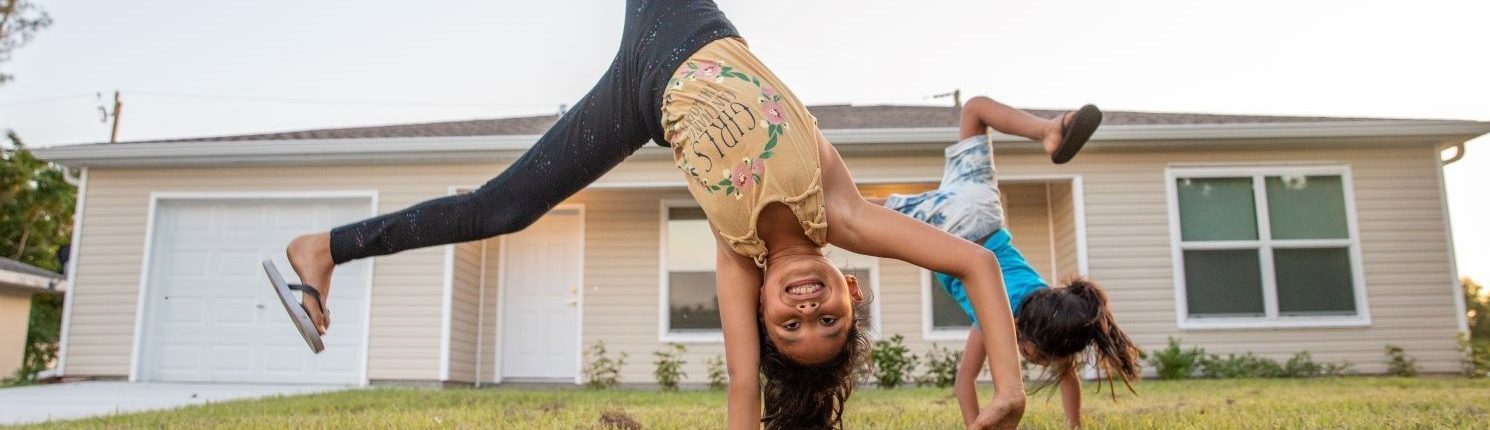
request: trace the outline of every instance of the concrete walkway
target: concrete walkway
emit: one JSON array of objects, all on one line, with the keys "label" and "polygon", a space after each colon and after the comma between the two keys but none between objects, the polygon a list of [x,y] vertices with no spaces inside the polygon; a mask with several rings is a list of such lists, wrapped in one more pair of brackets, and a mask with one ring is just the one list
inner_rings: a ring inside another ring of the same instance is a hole
[{"label": "concrete walkway", "polygon": [[241,399],[335,391],[355,388],[346,386],[306,385],[172,383],[133,383],[118,381],[88,381],[84,382],[18,387],[0,389],[0,425],[31,423],[173,408],[182,406]]}]

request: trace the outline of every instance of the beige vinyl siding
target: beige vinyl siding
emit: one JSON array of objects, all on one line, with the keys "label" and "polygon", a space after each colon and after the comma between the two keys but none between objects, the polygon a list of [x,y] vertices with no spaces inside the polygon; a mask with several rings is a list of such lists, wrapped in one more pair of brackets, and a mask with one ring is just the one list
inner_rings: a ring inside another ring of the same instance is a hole
[{"label": "beige vinyl siding", "polygon": [[1055,270],[1047,275],[1047,279],[1056,282],[1081,273],[1078,250],[1076,211],[1072,183],[1068,181],[1050,183],[1048,186],[1050,209],[1049,215],[1052,226],[1052,243],[1055,253]]},{"label": "beige vinyl siding", "polygon": [[499,349],[496,345],[498,338],[498,321],[501,316],[498,310],[498,290],[502,273],[501,267],[502,257],[501,238],[492,238],[481,242],[485,251],[483,277],[480,283],[481,292],[479,296],[481,301],[481,310],[478,316],[479,328],[479,342],[476,359],[478,384],[496,380]]},{"label": "beige vinyl siding", "polygon": [[14,290],[7,285],[0,284],[0,375],[13,375],[22,365],[27,336],[31,302],[31,293]]},{"label": "beige vinyl siding", "polygon": [[480,312],[481,264],[482,240],[453,245],[454,264],[452,276],[451,330],[449,361],[449,381],[474,383],[476,378],[478,339]]},{"label": "beige vinyl siding", "polygon": [[[367,166],[257,167],[91,169],[82,233],[86,237],[79,250],[68,344],[67,376],[125,376],[129,374],[150,192],[259,192],[376,191],[380,213],[391,212],[430,198],[446,195],[452,185],[479,184],[501,168],[490,165],[379,165]],[[443,247],[431,247],[375,258],[367,374],[371,380],[408,380],[431,381],[438,379],[445,255]],[[336,308],[334,290],[328,304]]]},{"label": "beige vinyl siding", "polygon": [[[1351,360],[1362,372],[1384,371],[1383,345],[1400,344],[1429,371],[1450,372],[1458,369],[1453,336],[1457,326],[1437,175],[1436,154],[1429,146],[1386,141],[1310,147],[1307,142],[1276,142],[1266,147],[1185,150],[1134,143],[1095,145],[1070,164],[1055,166],[1029,146],[1001,145],[998,162],[1001,178],[1014,185],[1019,177],[1082,176],[1090,274],[1107,288],[1120,324],[1146,349],[1159,348],[1170,335],[1217,353],[1251,351],[1279,358],[1306,349],[1318,360]],[[1170,164],[1303,163],[1350,165],[1371,322],[1370,327],[1311,329],[1181,330],[1176,327],[1175,293],[1164,170]],[[381,214],[448,193],[451,186],[477,186],[502,170],[498,163],[352,166],[91,169],[68,338],[67,376],[128,376],[150,191],[376,191]],[[611,351],[630,354],[622,375],[625,382],[652,382],[652,353],[663,346],[659,341],[659,200],[688,197],[681,188],[657,189],[589,189],[569,201],[586,205],[583,346],[604,338]],[[367,374],[371,380],[438,380],[445,258],[442,246],[375,258]],[[452,326],[451,377],[456,380],[493,379],[498,372],[498,241],[487,241],[486,299],[472,324],[471,287],[457,289]],[[880,262],[879,299],[884,333],[902,333],[917,351],[923,350],[921,269],[888,259]],[[850,155],[846,161],[858,180],[877,182],[936,182],[945,162],[938,151]],[[1017,244],[1042,274],[1067,273],[1076,256],[1059,245],[1074,242],[1075,227],[1043,218],[1044,228],[1022,224],[1019,202],[1010,211]],[[667,158],[643,156],[628,161],[598,181],[600,185],[661,182],[681,186],[682,180]],[[705,381],[704,359],[723,353],[720,343],[688,344],[687,382]],[[1066,218],[1060,185],[1043,190],[1051,204],[1036,211]],[[473,335],[469,325],[483,341],[474,350],[469,347]]]},{"label": "beige vinyl siding", "polygon": [[1054,268],[1052,236],[1046,187],[1045,183],[1004,183],[999,186],[1005,209],[1006,222],[1005,227],[1013,237],[1012,244],[1025,258],[1030,266],[1043,278],[1048,280]]},{"label": "beige vinyl siding", "polygon": [[[882,323],[881,338],[886,339],[898,334],[904,336],[904,342],[917,354],[923,353],[930,346],[923,335],[924,318],[923,307],[923,280],[927,272],[918,267],[901,261],[889,259],[880,259],[880,273],[882,280],[880,286],[879,305],[883,315]],[[942,345],[962,349],[962,340],[943,343]],[[933,286],[932,294],[945,294]]]},{"label": "beige vinyl siding", "polygon": [[[1189,151],[1095,151],[1084,154],[1068,167],[1056,167],[1022,157],[1005,157],[1001,166],[1006,174],[1055,172],[1065,168],[1081,172],[1084,180],[1090,274],[1107,288],[1120,324],[1146,349],[1160,348],[1169,336],[1182,338],[1185,343],[1203,346],[1213,353],[1252,352],[1280,358],[1308,349],[1317,360],[1351,360],[1363,373],[1384,371],[1383,345],[1400,344],[1430,372],[1451,372],[1457,369],[1453,338],[1457,327],[1436,171],[1437,153],[1428,146],[1363,145],[1336,149],[1285,149]],[[1352,175],[1371,326],[1352,328],[1211,330],[1180,330],[1176,327],[1175,294],[1164,169],[1170,165],[1213,164],[1306,163],[1350,166]]]},{"label": "beige vinyl siding", "polygon": [[[653,382],[653,352],[662,350],[664,345],[659,341],[660,313],[660,226],[662,214],[660,206],[661,199],[690,199],[688,193],[681,188],[666,190],[596,190],[582,192],[570,201],[585,203],[586,207],[584,346],[603,338],[611,354],[626,352],[630,356],[622,370],[622,382]],[[686,382],[705,382],[706,378],[705,360],[723,352],[722,344],[710,343],[686,344],[683,371],[687,373]]]}]

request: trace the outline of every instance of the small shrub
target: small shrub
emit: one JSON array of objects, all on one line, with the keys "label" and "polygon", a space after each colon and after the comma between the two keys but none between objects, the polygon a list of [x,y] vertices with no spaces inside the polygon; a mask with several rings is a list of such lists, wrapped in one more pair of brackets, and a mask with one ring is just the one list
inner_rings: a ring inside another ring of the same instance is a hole
[{"label": "small shrub", "polygon": [[1293,378],[1308,377],[1317,377],[1322,375],[1324,370],[1324,366],[1312,360],[1311,354],[1307,351],[1302,351],[1291,357],[1282,367],[1282,372],[1280,376]]},{"label": "small shrub", "polygon": [[1385,353],[1388,357],[1388,374],[1393,376],[1412,377],[1416,376],[1419,371],[1419,368],[1416,363],[1416,359],[1408,356],[1403,348],[1395,345],[1385,345]]},{"label": "small shrub", "polygon": [[909,349],[903,345],[904,336],[897,334],[886,340],[876,341],[870,359],[873,366],[873,378],[880,388],[895,388],[899,386],[909,378],[918,361],[918,357],[909,353]]},{"label": "small shrub", "polygon": [[728,384],[727,369],[722,356],[716,356],[705,361],[707,367],[708,379],[708,385],[710,389],[717,390],[726,388]]},{"label": "small shrub", "polygon": [[1308,351],[1301,351],[1282,363],[1266,357],[1258,356],[1250,352],[1241,355],[1229,354],[1224,358],[1217,355],[1210,355],[1201,362],[1200,369],[1201,376],[1208,378],[1304,378],[1326,376],[1343,376],[1351,370],[1352,364],[1348,362],[1329,363],[1315,362]]},{"label": "small shrub", "polygon": [[618,386],[620,382],[620,368],[625,364],[628,354],[624,352],[620,353],[618,358],[614,360],[608,357],[603,341],[597,341],[595,344],[585,350],[586,364],[583,371],[587,387],[594,389],[602,389]]},{"label": "small shrub", "polygon": [[1244,354],[1228,354],[1225,358],[1212,354],[1202,360],[1199,366],[1200,374],[1207,378],[1266,378],[1283,376],[1284,372],[1282,365],[1271,359],[1248,352]]},{"label": "small shrub", "polygon": [[687,350],[682,344],[671,343],[662,351],[657,351],[652,354],[656,357],[654,375],[662,391],[677,391],[681,380],[687,376],[682,367],[686,362],[682,357]]},{"label": "small shrub", "polygon": [[1158,375],[1161,379],[1182,379],[1191,377],[1205,359],[1204,349],[1199,348],[1181,349],[1179,339],[1171,337],[1168,341],[1168,346],[1162,350],[1157,350],[1147,355],[1146,362],[1155,367]]},{"label": "small shrub", "polygon": [[1490,376],[1490,339],[1474,339],[1464,332],[1458,335],[1458,344],[1462,355],[1461,360],[1462,374],[1469,378],[1480,378]]},{"label": "small shrub", "polygon": [[1334,377],[1346,376],[1353,373],[1353,364],[1348,361],[1340,361],[1342,362],[1325,363],[1324,366],[1323,372],[1325,376]]},{"label": "small shrub", "polygon": [[929,385],[942,388],[950,387],[954,384],[958,367],[963,355],[962,351],[957,351],[934,344],[925,357],[926,365],[924,371],[916,380],[917,386],[924,386]]}]

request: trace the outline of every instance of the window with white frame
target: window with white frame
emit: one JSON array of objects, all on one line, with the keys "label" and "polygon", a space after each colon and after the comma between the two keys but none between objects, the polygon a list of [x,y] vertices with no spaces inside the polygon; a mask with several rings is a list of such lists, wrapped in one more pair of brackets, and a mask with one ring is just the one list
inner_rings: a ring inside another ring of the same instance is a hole
[{"label": "window with white frame", "polygon": [[[718,302],[715,288],[715,243],[703,210],[691,202],[664,202],[662,289],[665,313],[662,319],[662,337],[664,341],[722,341]],[[851,253],[829,245],[824,251],[825,255],[846,274],[854,275],[859,279],[861,288],[877,292],[877,259]],[[873,328],[878,329],[877,310],[871,309]]]},{"label": "window with white frame", "polygon": [[947,293],[935,273],[928,270],[922,270],[925,286],[923,293],[926,298],[928,316],[926,317],[929,328],[928,337],[937,338],[939,334],[955,337],[965,336],[965,332],[971,328],[971,320],[957,302]]},{"label": "window with white frame", "polygon": [[1169,194],[1179,296],[1177,302],[1183,322],[1202,327],[1209,323],[1359,323],[1364,321],[1364,285],[1362,280],[1349,173],[1345,167],[1257,167],[1251,168],[1170,168]]},{"label": "window with white frame", "polygon": [[672,206],[666,208],[665,251],[665,277],[664,281],[667,314],[666,327],[669,333],[718,333],[721,329],[715,283],[715,242],[702,209],[695,206]]}]

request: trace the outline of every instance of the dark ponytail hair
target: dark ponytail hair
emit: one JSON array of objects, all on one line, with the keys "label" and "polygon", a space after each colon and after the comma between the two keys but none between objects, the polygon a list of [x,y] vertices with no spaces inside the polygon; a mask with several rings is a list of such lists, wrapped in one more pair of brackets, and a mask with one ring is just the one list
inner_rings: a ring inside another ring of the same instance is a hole
[{"label": "dark ponytail hair", "polygon": [[1133,390],[1132,383],[1140,378],[1139,349],[1118,325],[1108,306],[1107,296],[1101,287],[1089,279],[1074,277],[1066,280],[1063,286],[1037,291],[1025,299],[1016,316],[1016,329],[1019,341],[1028,343],[1041,355],[1051,360],[1050,370],[1053,375],[1060,375],[1073,371],[1080,363],[1081,352],[1090,349],[1100,378],[1104,375],[1111,387],[1115,378],[1121,378],[1129,390]]},{"label": "dark ponytail hair", "polygon": [[865,300],[855,304],[853,322],[847,333],[843,351],[825,363],[810,366],[798,364],[781,353],[767,335],[764,321],[758,318],[758,328],[760,343],[760,369],[764,410],[761,420],[766,430],[798,430],[841,429],[844,406],[855,387],[857,373],[871,349],[868,331],[870,314],[868,304],[873,300],[866,295]]}]

